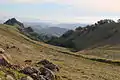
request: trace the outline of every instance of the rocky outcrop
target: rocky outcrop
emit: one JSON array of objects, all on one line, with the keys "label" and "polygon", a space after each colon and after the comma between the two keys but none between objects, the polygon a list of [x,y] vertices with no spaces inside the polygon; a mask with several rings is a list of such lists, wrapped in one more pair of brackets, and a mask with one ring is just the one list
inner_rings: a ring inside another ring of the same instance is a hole
[{"label": "rocky outcrop", "polygon": [[31,77],[35,80],[56,80],[55,70],[56,71],[60,71],[58,70],[59,68],[58,67],[49,61],[47,60],[43,60],[39,62],[36,64],[41,64],[44,66],[42,67],[35,67],[37,68],[31,67],[27,67],[20,71],[20,72],[25,74]]},{"label": "rocky outcrop", "polygon": [[49,69],[53,71],[59,71],[59,67],[51,62],[45,59],[43,60],[42,60],[36,64],[40,64],[44,65],[44,67]]},{"label": "rocky outcrop", "polygon": [[24,68],[24,69],[19,72],[21,72],[28,75],[31,75],[35,73],[38,74],[40,73],[40,71],[34,68],[30,67],[28,67]]},{"label": "rocky outcrop", "polygon": [[30,27],[28,27],[23,30],[27,33],[35,32],[34,31],[31,27]]},{"label": "rocky outcrop", "polygon": [[5,52],[6,51],[2,48],[0,48],[0,54],[4,54]]},{"label": "rocky outcrop", "polygon": [[[27,67],[22,70],[20,72],[30,76],[35,80],[41,80],[42,77],[41,74],[40,70],[39,70],[36,68],[31,67]],[[43,77],[43,79],[44,79],[44,78]]]},{"label": "rocky outcrop", "polygon": [[31,77],[27,76],[23,77],[19,80],[33,80]]},{"label": "rocky outcrop", "polygon": [[10,75],[6,75],[6,80],[16,80]]},{"label": "rocky outcrop", "polygon": [[55,76],[54,72],[47,68],[43,67],[40,68],[41,74],[42,75],[43,75],[45,79],[46,80],[55,80]]},{"label": "rocky outcrop", "polygon": [[34,32],[32,28],[30,27],[25,28],[24,24],[20,22],[14,18],[12,18],[10,19],[5,22],[4,23],[4,24],[14,26],[16,26],[21,32],[26,33]]},{"label": "rocky outcrop", "polygon": [[1,52],[0,57],[0,65],[3,66],[9,66],[10,64],[9,60],[7,58],[4,53],[5,52],[1,47],[0,54]]},{"label": "rocky outcrop", "polygon": [[24,28],[24,24],[18,21],[14,18],[12,18],[8,20],[3,24],[5,24],[13,26],[17,25],[20,29]]},{"label": "rocky outcrop", "polygon": [[[40,61],[41,62],[36,63],[39,65],[42,65],[40,67],[36,66],[37,67],[30,67],[30,64],[29,67],[27,67],[21,68],[21,66],[16,64],[9,64],[11,63],[7,60],[7,56],[6,58],[4,51],[5,52],[1,47],[0,49],[1,52],[0,57],[0,66],[3,66],[10,69],[18,71],[23,74],[28,75],[25,77],[23,77],[19,80],[56,80],[56,72],[59,71],[59,67],[51,62],[45,59]],[[7,71],[6,74],[6,80],[16,80],[15,74],[10,71]],[[29,63],[30,62],[31,64],[32,60],[26,60],[23,62]]]}]

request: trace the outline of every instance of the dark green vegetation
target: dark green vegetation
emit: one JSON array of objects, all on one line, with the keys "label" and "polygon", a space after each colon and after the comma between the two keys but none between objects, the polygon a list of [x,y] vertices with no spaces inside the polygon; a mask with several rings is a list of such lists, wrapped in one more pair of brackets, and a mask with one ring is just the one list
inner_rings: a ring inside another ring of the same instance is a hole
[{"label": "dark green vegetation", "polygon": [[70,30],[68,31],[60,37],[58,38],[54,38],[47,42],[50,44],[59,46],[66,47],[74,49],[78,51],[80,50],[92,48],[108,45],[115,45],[119,43],[120,43],[120,24],[118,19],[118,22],[112,21],[114,20],[104,19],[106,20],[101,20],[96,23],[92,25],[88,25],[85,27],[79,27],[74,30]]}]

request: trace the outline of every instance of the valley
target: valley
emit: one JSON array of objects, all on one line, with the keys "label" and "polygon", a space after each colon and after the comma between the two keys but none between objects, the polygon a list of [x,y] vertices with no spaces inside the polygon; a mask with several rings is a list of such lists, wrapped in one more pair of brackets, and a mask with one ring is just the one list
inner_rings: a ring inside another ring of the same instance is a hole
[{"label": "valley", "polygon": [[120,0],[0,0],[0,80],[120,80],[120,8]]},{"label": "valley", "polygon": [[[91,60],[80,57],[75,56],[70,54],[76,54],[72,52],[71,52],[67,49],[50,45],[40,42],[35,41],[30,39],[23,35],[19,33],[19,31],[15,29],[13,29],[13,26],[4,25],[0,25],[0,47],[4,48],[6,53],[7,54],[11,56],[10,61],[15,64],[19,64],[24,65],[24,61],[27,60],[31,60],[33,61],[31,65],[34,65],[38,61],[42,60],[43,59],[47,59],[49,60],[60,67],[60,70],[59,75],[61,76],[62,80],[119,80],[120,78],[119,74],[120,70],[120,67],[116,65]],[[12,45],[16,46],[16,48],[10,49],[6,49],[7,46],[11,46]],[[69,54],[64,53],[66,52],[69,53]],[[19,48],[19,50],[16,49]]]}]

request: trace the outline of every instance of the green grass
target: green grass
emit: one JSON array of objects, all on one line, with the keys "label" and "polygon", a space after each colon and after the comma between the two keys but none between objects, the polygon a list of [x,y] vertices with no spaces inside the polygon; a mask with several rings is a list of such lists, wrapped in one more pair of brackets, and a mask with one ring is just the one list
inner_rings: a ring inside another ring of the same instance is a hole
[{"label": "green grass", "polygon": [[11,69],[1,66],[0,67],[1,71],[0,69],[0,77],[2,80],[6,80],[5,77],[7,71],[14,73],[16,75],[14,75],[17,80],[21,79],[21,78],[26,76],[27,75],[23,74],[16,70]]}]

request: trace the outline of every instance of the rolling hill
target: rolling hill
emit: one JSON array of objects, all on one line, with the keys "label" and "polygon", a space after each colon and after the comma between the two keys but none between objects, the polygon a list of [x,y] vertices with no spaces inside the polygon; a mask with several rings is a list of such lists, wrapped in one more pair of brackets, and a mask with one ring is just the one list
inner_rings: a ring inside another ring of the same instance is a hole
[{"label": "rolling hill", "polygon": [[99,21],[96,23],[92,25],[89,25],[85,27],[79,27],[74,30],[70,30],[64,34],[60,37],[52,40],[47,43],[49,43],[55,45],[66,47],[72,48],[79,51],[80,50],[81,50],[97,47],[104,46],[108,45],[111,46],[115,45],[120,44],[120,35],[119,37],[120,31],[120,23],[117,23],[111,20],[103,20]]},{"label": "rolling hill", "polygon": [[[35,66],[35,63],[43,59],[47,59],[56,64],[60,67],[60,71],[58,75],[60,76],[62,80],[119,80],[120,78],[119,73],[120,71],[120,67],[117,65],[116,65],[105,63],[100,62],[87,59],[79,56],[74,53],[69,51],[68,49],[54,46],[46,44],[42,42],[38,42],[30,39],[24,35],[20,33],[18,29],[15,28],[15,26],[3,25],[2,23],[0,26],[0,47],[4,49],[6,54],[10,56],[11,56],[10,61],[11,62],[14,64],[19,64],[23,65],[25,60],[32,60],[32,66]],[[4,72],[1,72],[3,70],[0,70],[0,74],[0,78],[4,77]],[[12,48],[8,48],[8,46],[12,46],[13,45],[16,47]],[[15,70],[15,74],[17,75],[18,74]]]}]

